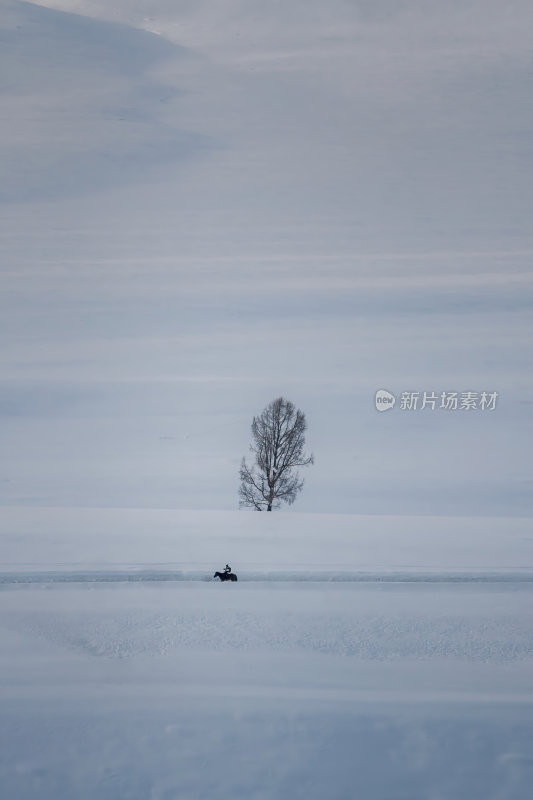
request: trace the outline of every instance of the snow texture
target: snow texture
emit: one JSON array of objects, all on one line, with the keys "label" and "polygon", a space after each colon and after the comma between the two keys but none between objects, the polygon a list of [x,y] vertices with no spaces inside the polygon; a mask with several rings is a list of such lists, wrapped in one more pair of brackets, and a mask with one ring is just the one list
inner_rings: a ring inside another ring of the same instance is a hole
[{"label": "snow texture", "polygon": [[[3,797],[46,800],[105,798],[261,799],[314,798],[389,800],[465,799],[526,800],[532,779],[533,571],[527,521],[480,523],[478,532],[454,536],[466,520],[447,520],[451,535],[439,550],[424,550],[422,530],[429,539],[442,534],[441,521],[426,519],[417,531],[411,520],[352,518],[290,514],[223,513],[210,513],[142,512],[134,526],[134,510],[8,510],[0,540],[4,569],[0,591],[1,678],[0,779]],[[210,575],[228,559],[240,576],[237,584],[213,582]],[[331,580],[322,563],[327,543],[330,563],[344,563],[344,580]],[[471,567],[484,529],[487,546],[478,571]],[[408,552],[412,558],[400,581],[395,571]],[[256,554],[253,573],[238,556],[251,560],[252,549]],[[75,547],[80,559],[73,573],[70,547]],[[24,572],[30,545],[33,574]],[[192,560],[164,561],[172,553]],[[367,568],[357,573],[356,552]],[[523,569],[508,556],[508,542]],[[39,534],[34,529],[37,513],[42,513]],[[260,555],[269,565],[260,569]]]},{"label": "snow texture", "polygon": [[[527,800],[533,783],[531,444],[533,438],[531,344],[533,293],[531,38],[533,7],[530,0],[463,0],[459,3],[223,0],[36,0],[0,0],[0,278],[2,468],[0,483],[0,797],[14,800]],[[251,418],[281,393],[305,411],[315,463],[291,514],[236,513],[239,462],[248,449]],[[375,411],[377,389],[393,392],[499,392],[495,411]],[[210,577],[229,560],[239,583],[219,584]]]}]

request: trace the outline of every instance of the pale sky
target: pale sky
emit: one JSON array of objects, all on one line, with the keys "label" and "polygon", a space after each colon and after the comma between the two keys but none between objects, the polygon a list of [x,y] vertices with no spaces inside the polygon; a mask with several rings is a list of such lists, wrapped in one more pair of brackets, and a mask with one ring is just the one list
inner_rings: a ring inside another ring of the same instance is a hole
[{"label": "pale sky", "polygon": [[[533,294],[531,36],[533,9],[530,2],[316,2],[72,0],[32,3],[0,0],[0,67],[3,115],[0,131],[1,328],[1,505],[236,508],[239,460],[247,451],[251,418],[275,397],[284,394],[307,414],[309,448],[316,456],[294,511],[493,516],[531,514],[532,302]],[[375,411],[374,394],[381,387],[392,392],[499,392],[495,411]]]}]

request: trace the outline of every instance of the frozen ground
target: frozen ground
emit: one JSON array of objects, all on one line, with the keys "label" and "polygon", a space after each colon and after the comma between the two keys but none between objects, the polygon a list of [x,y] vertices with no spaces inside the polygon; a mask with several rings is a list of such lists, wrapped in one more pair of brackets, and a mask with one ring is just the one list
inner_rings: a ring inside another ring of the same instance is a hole
[{"label": "frozen ground", "polygon": [[[474,521],[467,536],[468,520],[414,520],[298,515],[221,514],[182,512],[83,511],[5,509],[2,537],[3,582],[0,589],[1,670],[0,779],[3,797],[59,800],[75,798],[184,798],[311,798],[403,800],[524,799],[529,796],[533,772],[533,574],[528,520]],[[229,560],[240,576],[238,584],[221,584],[198,579]],[[214,552],[210,571],[201,574],[209,552]]]}]

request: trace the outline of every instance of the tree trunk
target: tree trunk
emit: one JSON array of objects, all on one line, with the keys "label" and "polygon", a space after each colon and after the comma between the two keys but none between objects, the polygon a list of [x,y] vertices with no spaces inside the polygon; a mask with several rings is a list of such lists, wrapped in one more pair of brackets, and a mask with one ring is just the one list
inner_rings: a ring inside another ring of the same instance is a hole
[{"label": "tree trunk", "polygon": [[273,484],[272,483],[269,487],[269,494],[267,503],[268,503],[267,507],[267,511],[272,511],[273,504],[275,497],[275,489]]}]

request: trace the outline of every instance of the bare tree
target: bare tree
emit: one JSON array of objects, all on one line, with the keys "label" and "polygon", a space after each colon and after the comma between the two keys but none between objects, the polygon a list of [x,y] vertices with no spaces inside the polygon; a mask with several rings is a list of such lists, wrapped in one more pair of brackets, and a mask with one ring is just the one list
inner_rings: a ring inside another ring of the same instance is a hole
[{"label": "bare tree", "polygon": [[250,468],[243,457],[240,469],[241,482],[239,492],[240,506],[251,506],[258,510],[278,508],[282,502],[293,503],[304,484],[294,468],[314,463],[313,455],[305,456],[303,452],[305,443],[306,422],[304,413],[296,409],[290,401],[280,397],[270,403],[258,417],[254,417],[251,427],[253,440],[250,448],[255,461]]}]

